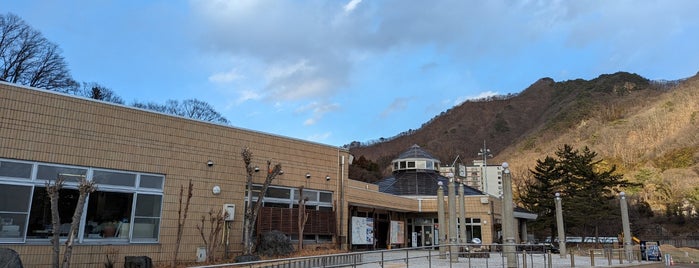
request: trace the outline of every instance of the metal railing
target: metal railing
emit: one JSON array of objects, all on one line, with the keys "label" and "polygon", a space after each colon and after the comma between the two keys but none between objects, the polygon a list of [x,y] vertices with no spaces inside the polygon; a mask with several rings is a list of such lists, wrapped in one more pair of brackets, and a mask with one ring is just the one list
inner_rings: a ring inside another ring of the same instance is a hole
[{"label": "metal railing", "polygon": [[[391,268],[404,267],[516,267],[530,268],[575,267],[577,261],[580,266],[595,266],[596,258],[599,266],[611,265],[612,259],[616,259],[618,254],[620,262],[627,262],[623,255],[623,251],[617,250],[590,251],[590,257],[582,256],[577,256],[571,253],[565,256],[553,254],[549,251],[544,252],[544,248],[538,245],[518,245],[514,253],[516,262],[514,265],[507,265],[506,255],[501,250],[501,245],[458,244],[450,245],[440,245],[447,248],[445,253],[440,255],[437,247],[424,247],[369,251],[365,251],[337,254],[288,258],[241,263],[232,263],[197,266],[193,268],[208,268],[231,267],[267,268],[348,267],[372,268],[377,267]],[[450,254],[459,254],[456,262],[451,261]],[[609,262],[602,264],[599,259],[603,257]],[[458,249],[458,252],[451,252],[452,249]]]}]

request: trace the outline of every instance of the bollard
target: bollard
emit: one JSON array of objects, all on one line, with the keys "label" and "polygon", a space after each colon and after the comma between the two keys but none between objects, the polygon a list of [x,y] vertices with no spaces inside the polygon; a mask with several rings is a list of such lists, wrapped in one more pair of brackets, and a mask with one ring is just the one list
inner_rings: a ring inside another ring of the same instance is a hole
[{"label": "bollard", "polygon": [[548,267],[552,268],[553,267],[552,260],[552,256],[551,251],[548,251],[548,255],[547,253],[548,259]]},{"label": "bollard", "polygon": [[594,267],[595,265],[595,255],[594,250],[589,250],[590,258],[591,267]]},{"label": "bollard", "polygon": [[526,250],[523,250],[522,253],[522,260],[523,266],[521,267],[526,268],[527,268]]},{"label": "bollard", "polygon": [[611,266],[612,266],[612,255],[613,253],[610,248],[608,251],[605,251],[605,255],[607,256],[608,260],[608,265]]},{"label": "bollard", "polygon": [[571,267],[575,267],[575,264],[574,255],[572,251],[570,252],[569,253],[570,257]]}]

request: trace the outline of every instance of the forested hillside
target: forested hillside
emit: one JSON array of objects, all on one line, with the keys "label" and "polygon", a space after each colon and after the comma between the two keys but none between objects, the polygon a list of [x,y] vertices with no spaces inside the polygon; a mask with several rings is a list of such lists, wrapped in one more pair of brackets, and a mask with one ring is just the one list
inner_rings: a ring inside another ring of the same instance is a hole
[{"label": "forested hillside", "polygon": [[[530,176],[529,170],[536,165],[536,160],[551,155],[565,144],[578,148],[589,147],[602,161],[599,168],[608,168],[616,164],[617,171],[630,181],[640,183],[644,186],[626,189],[634,202],[648,205],[656,215],[680,215],[699,205],[699,107],[699,76],[673,81],[652,81],[635,74],[620,72],[586,80],[581,79],[557,82],[549,78],[540,79],[519,94],[466,102],[437,116],[417,130],[411,130],[400,135],[365,145],[355,142],[351,144],[350,151],[357,157],[364,157],[364,166],[375,162],[374,168],[384,176],[388,174],[390,160],[413,144],[417,144],[434,154],[444,163],[453,161],[458,154],[465,164],[480,158],[477,154],[485,141],[495,157],[487,160],[489,164],[509,162],[514,175],[515,193]],[[373,179],[361,167],[353,167],[350,177],[361,174],[364,181]]]}]

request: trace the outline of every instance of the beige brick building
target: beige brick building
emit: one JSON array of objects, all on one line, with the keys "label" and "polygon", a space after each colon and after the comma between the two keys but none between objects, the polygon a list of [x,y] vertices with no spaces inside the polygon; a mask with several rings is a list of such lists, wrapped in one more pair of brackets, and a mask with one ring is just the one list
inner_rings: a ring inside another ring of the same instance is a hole
[{"label": "beige brick building", "polygon": [[[66,180],[59,208],[62,226],[60,232],[63,237],[77,202],[76,181],[81,177],[97,182],[98,190],[88,196],[74,246],[73,263],[85,267],[102,266],[107,250],[117,249],[120,262],[126,256],[149,256],[156,264],[172,260],[175,247],[180,190],[192,181],[194,189],[178,257],[181,261],[195,261],[203,241],[196,226],[210,210],[220,213],[224,206],[235,207],[229,230],[221,239],[229,244],[214,254],[235,256],[242,251],[242,225],[246,197],[245,170],[241,155],[242,148],[249,147],[254,155],[253,162],[262,172],[255,173],[254,180],[258,185],[264,181],[268,161],[282,164],[283,175],[278,176],[266,196],[258,230],[276,226],[284,230],[294,240],[299,240],[295,217],[275,216],[296,211],[299,196],[309,197],[306,208],[312,212],[304,232],[304,243],[313,247],[340,247],[348,249],[370,247],[366,237],[356,237],[359,229],[372,226],[377,245],[399,247],[430,245],[414,243],[416,235],[424,237],[425,228],[436,228],[436,196],[401,196],[379,192],[379,185],[349,180],[347,172],[351,156],[347,150],[332,146],[164,114],[0,82],[0,247],[9,247],[19,252],[26,267],[49,267],[51,252],[49,238],[53,232],[45,183],[62,175]],[[485,245],[497,238],[500,209],[499,199],[486,195],[466,197],[466,216]],[[299,193],[298,186],[304,186],[304,193]]]}]

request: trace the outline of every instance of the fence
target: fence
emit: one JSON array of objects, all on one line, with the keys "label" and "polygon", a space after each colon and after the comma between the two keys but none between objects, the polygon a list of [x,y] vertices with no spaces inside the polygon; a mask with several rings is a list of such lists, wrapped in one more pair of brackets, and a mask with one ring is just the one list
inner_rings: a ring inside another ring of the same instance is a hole
[{"label": "fence", "polygon": [[[459,245],[441,245],[446,248],[444,254],[440,254],[436,247],[407,248],[401,249],[356,252],[341,254],[289,258],[242,263],[234,263],[200,266],[195,268],[241,267],[258,268],[345,267],[373,268],[378,267],[483,267],[487,268],[494,267],[508,267],[506,255],[500,251],[500,245],[457,244]],[[513,253],[516,267],[530,268],[573,267],[577,264],[583,266],[607,266],[614,262],[624,263],[629,261],[625,258],[622,250],[615,250],[609,249],[596,251],[590,250],[590,257],[571,254],[564,256],[543,251],[547,248],[540,245],[518,245]],[[457,253],[457,262],[452,262],[450,256]],[[458,252],[451,252],[451,248],[458,249]],[[638,261],[640,256],[633,259]]]}]

